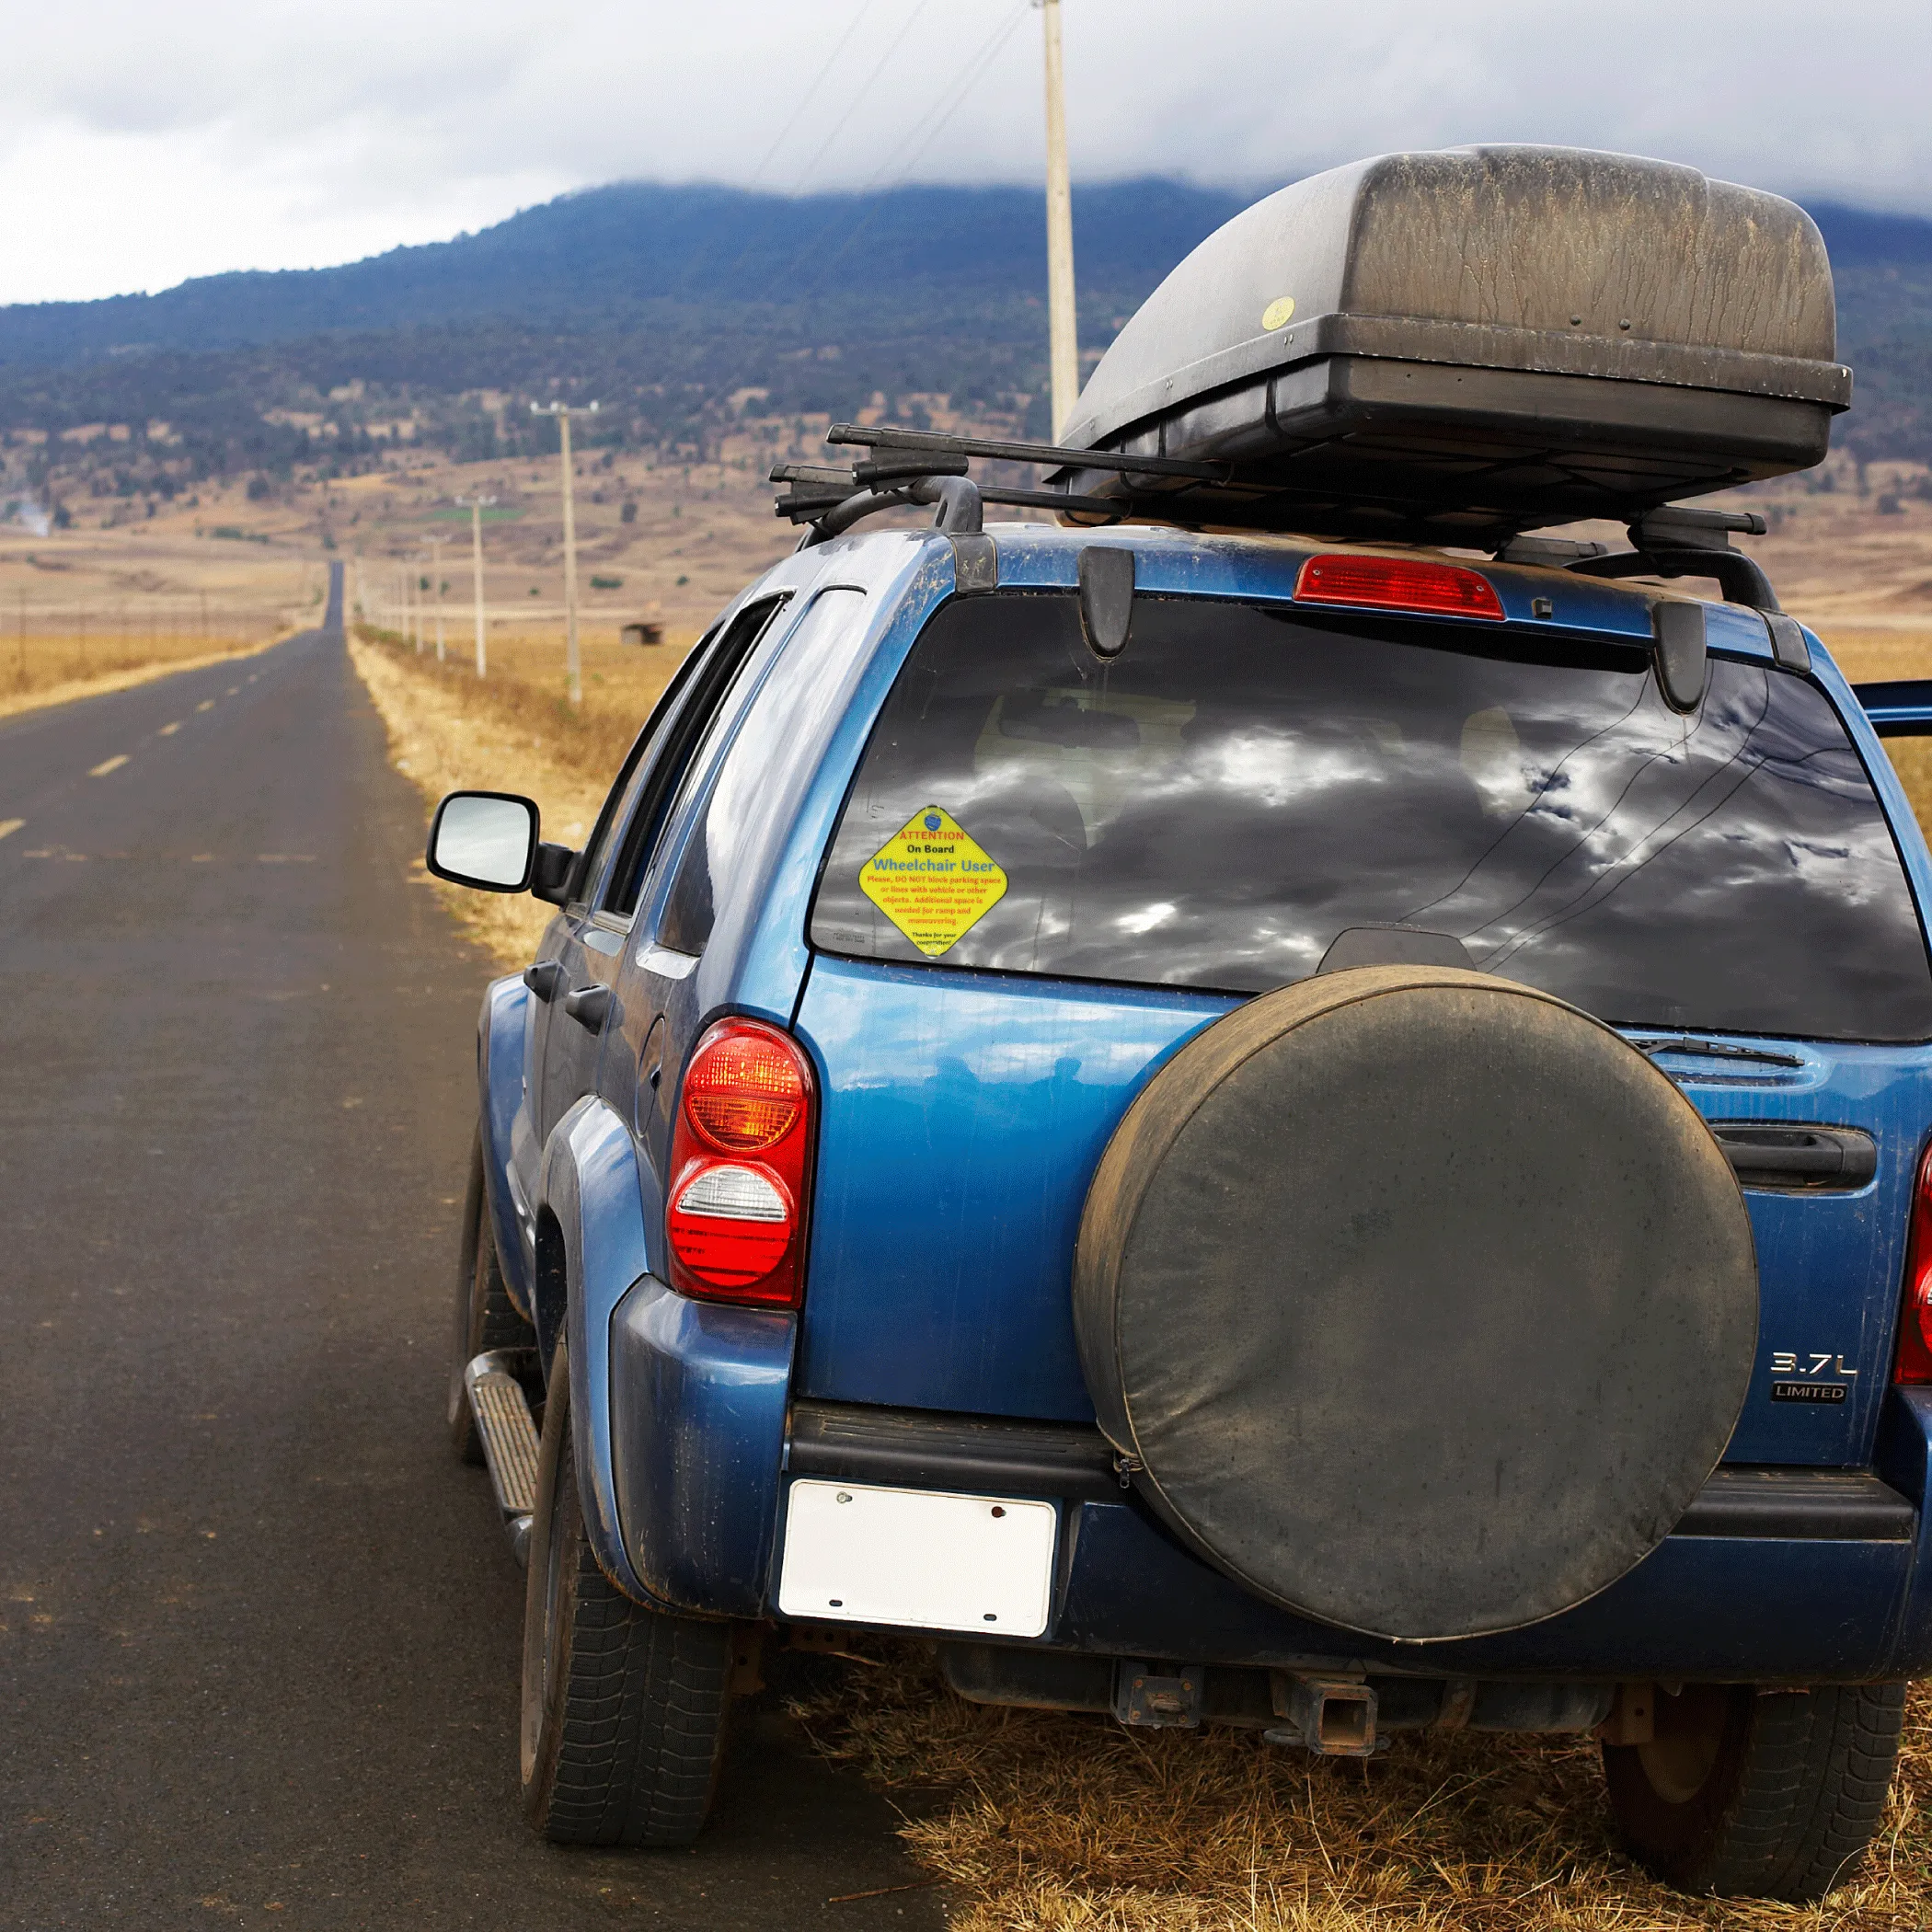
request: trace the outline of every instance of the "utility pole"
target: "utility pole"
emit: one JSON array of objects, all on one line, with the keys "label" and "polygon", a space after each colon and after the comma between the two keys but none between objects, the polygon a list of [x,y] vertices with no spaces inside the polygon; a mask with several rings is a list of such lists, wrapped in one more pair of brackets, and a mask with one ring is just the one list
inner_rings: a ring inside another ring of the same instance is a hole
[{"label": "utility pole", "polygon": [[459,507],[470,507],[472,514],[473,602],[475,630],[476,672],[479,680],[486,677],[486,634],[483,563],[480,525],[481,509],[495,505],[495,497],[477,496],[467,500],[459,497],[454,500]]},{"label": "utility pole", "polygon": [[1052,434],[1056,442],[1073,415],[1080,386],[1079,374],[1070,183],[1064,114],[1061,0],[1040,0],[1043,17],[1046,123],[1046,176]]},{"label": "utility pole", "polygon": [[565,585],[568,687],[569,703],[581,707],[582,693],[578,624],[578,603],[574,515],[574,478],[569,424],[572,415],[593,416],[600,407],[595,400],[577,409],[557,401],[546,405],[531,404],[532,413],[557,418],[559,427],[563,488],[563,523],[565,555]]},{"label": "utility pole", "polygon": [[431,589],[435,605],[436,652],[438,662],[445,661],[445,640],[443,598],[443,583],[441,577],[440,558],[441,539],[431,538],[430,542],[431,570]]}]

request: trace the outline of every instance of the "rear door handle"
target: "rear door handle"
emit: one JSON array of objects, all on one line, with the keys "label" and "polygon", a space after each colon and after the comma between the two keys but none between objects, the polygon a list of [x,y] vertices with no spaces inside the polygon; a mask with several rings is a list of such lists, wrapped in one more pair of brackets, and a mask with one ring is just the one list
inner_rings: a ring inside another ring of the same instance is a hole
[{"label": "rear door handle", "polygon": [[1710,1127],[1742,1186],[1787,1191],[1849,1191],[1863,1188],[1875,1178],[1878,1147],[1870,1135],[1853,1128],[1754,1121],[1710,1122]]},{"label": "rear door handle", "polygon": [[558,960],[546,960],[535,963],[523,971],[522,979],[526,987],[542,1001],[548,1003],[554,999],[565,978],[564,968]]},{"label": "rear door handle", "polygon": [[563,1011],[591,1032],[601,1031],[613,1006],[613,995],[610,988],[598,983],[570,991],[562,1000]]}]

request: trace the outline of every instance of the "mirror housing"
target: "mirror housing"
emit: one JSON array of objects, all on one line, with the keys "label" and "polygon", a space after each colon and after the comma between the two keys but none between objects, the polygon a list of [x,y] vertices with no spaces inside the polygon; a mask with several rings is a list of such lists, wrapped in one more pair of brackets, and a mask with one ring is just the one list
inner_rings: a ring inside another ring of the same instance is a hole
[{"label": "mirror housing", "polygon": [[545,842],[537,845],[529,888],[534,897],[546,903],[561,905],[568,903],[572,880],[581,853],[566,845]]},{"label": "mirror housing", "polygon": [[456,791],[441,800],[431,823],[426,853],[426,868],[434,876],[472,889],[510,893],[531,889],[541,855],[558,848],[539,845],[540,815],[535,801],[520,795],[486,791]]}]

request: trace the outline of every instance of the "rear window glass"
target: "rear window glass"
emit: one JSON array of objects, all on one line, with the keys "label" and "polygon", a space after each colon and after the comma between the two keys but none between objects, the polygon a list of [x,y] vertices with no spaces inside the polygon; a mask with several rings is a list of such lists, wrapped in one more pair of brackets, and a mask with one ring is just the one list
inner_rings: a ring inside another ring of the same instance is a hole
[{"label": "rear window glass", "polygon": [[915,645],[878,724],[830,848],[811,925],[818,947],[859,958],[1241,992],[1261,991],[1310,975],[1345,928],[1400,925],[1455,937],[1475,967],[1545,989],[1611,1021],[1831,1038],[1897,1040],[1932,1036],[1932,972],[1895,845],[1857,755],[1826,700],[1804,680],[1757,664],[1713,658],[1705,704],[1688,719],[1662,704],[1642,654],[1612,644],[1559,662],[1516,654],[1510,639],[1464,627],[1308,618],[1249,606],[1141,596],[1126,651],[1104,665],[1085,648],[1071,595],[1018,593],[949,604]]}]

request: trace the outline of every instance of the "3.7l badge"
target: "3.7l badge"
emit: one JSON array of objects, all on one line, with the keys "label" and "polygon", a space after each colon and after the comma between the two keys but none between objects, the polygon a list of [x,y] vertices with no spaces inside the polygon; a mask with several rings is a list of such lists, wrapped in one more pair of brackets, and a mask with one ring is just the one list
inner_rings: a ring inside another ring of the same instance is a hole
[{"label": "3.7l badge", "polygon": [[1846,1402],[1850,1383],[1858,1372],[1846,1366],[1842,1354],[1834,1355],[1828,1351],[1774,1351],[1771,1360],[1772,1381],[1770,1393],[1772,1401],[1837,1405]]}]

